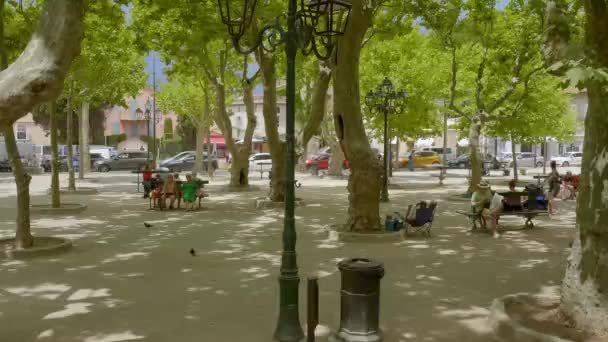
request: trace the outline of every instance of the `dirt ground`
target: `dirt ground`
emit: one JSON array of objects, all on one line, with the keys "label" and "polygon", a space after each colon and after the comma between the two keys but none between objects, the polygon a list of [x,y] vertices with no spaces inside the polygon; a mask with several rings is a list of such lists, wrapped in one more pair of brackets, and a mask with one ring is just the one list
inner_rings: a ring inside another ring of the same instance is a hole
[{"label": "dirt ground", "polygon": [[[148,211],[148,202],[136,193],[135,176],[125,173],[92,174],[99,181],[79,185],[99,188],[99,195],[65,195],[63,201],[88,204],[88,210],[75,216],[32,215],[33,234],[60,236],[73,239],[75,247],[71,252],[57,256],[21,261],[0,260],[0,341],[14,342],[47,341],[69,342],[162,341],[260,342],[272,340],[278,309],[278,274],[280,261],[282,210],[255,210],[253,200],[265,194],[268,180],[251,173],[252,183],[261,187],[258,192],[225,193],[221,189],[228,181],[225,173],[212,179],[204,211]],[[311,275],[320,275],[320,326],[317,331],[320,342],[339,327],[340,280],[336,262],[348,257],[370,257],[384,262],[386,274],[382,281],[380,318],[386,341],[491,341],[484,323],[491,301],[497,297],[517,292],[544,293],[557,291],[564,271],[569,244],[575,231],[574,202],[560,202],[558,216],[538,218],[534,230],[520,230],[524,221],[515,217],[501,220],[504,230],[498,240],[486,235],[469,233],[468,221],[454,211],[468,207],[466,202],[447,201],[449,195],[464,192],[466,179],[463,174],[450,177],[442,188],[428,172],[396,172],[392,182],[403,185],[403,190],[390,190],[391,203],[381,205],[383,215],[405,210],[408,204],[433,199],[440,203],[430,238],[412,237],[400,242],[382,243],[341,243],[326,234],[325,226],[346,222],[347,199],[346,180],[319,179],[305,174],[296,176],[304,184],[296,193],[307,204],[296,209],[298,237],[297,251],[301,279],[300,301],[301,322],[305,325],[305,278]],[[14,234],[15,198],[14,183],[8,174],[0,177],[0,238]],[[45,193],[50,183],[50,175],[37,175],[32,182],[32,204],[48,203],[50,199]],[[144,228],[143,221],[153,224],[151,228]],[[197,252],[195,258],[188,252],[192,248]]]}]

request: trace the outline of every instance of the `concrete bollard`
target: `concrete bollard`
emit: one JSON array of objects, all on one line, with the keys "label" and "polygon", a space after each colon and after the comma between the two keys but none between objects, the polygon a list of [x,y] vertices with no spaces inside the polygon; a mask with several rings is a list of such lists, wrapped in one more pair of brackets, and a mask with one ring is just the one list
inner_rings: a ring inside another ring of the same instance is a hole
[{"label": "concrete bollard", "polygon": [[379,323],[380,289],[380,281],[384,274],[384,267],[382,262],[364,258],[354,258],[341,261],[338,266],[340,270],[342,282],[341,293],[341,312],[340,327],[338,332],[333,336],[332,341],[351,342],[379,342],[384,341],[380,330]]}]

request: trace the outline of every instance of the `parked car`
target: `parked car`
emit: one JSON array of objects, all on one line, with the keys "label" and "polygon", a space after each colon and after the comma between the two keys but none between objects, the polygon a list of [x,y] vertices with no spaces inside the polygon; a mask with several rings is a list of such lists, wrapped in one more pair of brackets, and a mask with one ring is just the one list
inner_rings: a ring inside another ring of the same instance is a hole
[{"label": "parked car", "polygon": [[271,171],[272,167],[272,161],[270,153],[257,153],[249,156],[249,170],[251,171],[258,172],[262,171],[263,172],[267,172]]},{"label": "parked car", "polygon": [[95,170],[95,165],[98,161],[99,162],[109,158],[105,158],[103,154],[99,153],[90,153],[90,164],[91,170]]},{"label": "parked car", "polygon": [[[414,167],[419,167],[429,165],[437,165],[441,164],[441,160],[436,152],[430,151],[414,151]],[[408,166],[410,154],[406,154],[399,157],[399,168],[404,168]]]},{"label": "parked car", "polygon": [[[62,156],[60,157],[59,158],[59,172],[67,172],[68,170],[68,159],[66,156]],[[40,166],[43,168],[44,172],[52,172],[51,159],[46,159],[41,162]],[[73,160],[74,171],[78,171],[79,165],[79,161],[78,157],[74,157]]]},{"label": "parked car", "polygon": [[463,154],[452,160],[448,161],[448,167],[451,168],[455,168],[464,169],[469,168],[470,162],[469,154]]},{"label": "parked car", "polygon": [[[185,154],[184,155],[182,151],[181,157],[176,159],[172,158],[160,164],[160,170],[167,170],[171,172],[176,172],[189,171],[193,170],[196,162],[196,155],[191,154],[189,153]],[[203,156],[203,170],[207,172],[208,162],[208,158],[206,152]],[[214,170],[218,168],[218,164],[217,159],[212,157],[212,167]]]},{"label": "parked car", "polygon": [[[312,166],[316,164],[318,166],[318,170],[328,170],[329,168],[329,162],[331,158],[331,154],[329,153],[317,153],[319,154],[314,155],[309,159],[305,161],[306,168],[307,170],[311,168]],[[348,162],[349,161],[345,160],[343,162],[343,169],[347,169],[349,167]]]},{"label": "parked car", "polygon": [[559,165],[563,167],[575,166],[579,166],[582,165],[582,157],[583,153],[581,152],[569,152],[561,156],[551,158],[551,161],[554,161]]},{"label": "parked car", "polygon": [[[529,152],[521,152],[516,157],[518,167],[542,167],[544,163],[544,158],[533,153]],[[508,164],[509,168],[513,167],[513,161],[511,160]]]},{"label": "parked car", "polygon": [[100,172],[108,172],[112,170],[133,170],[140,169],[144,165],[150,160],[148,152],[139,152],[125,152],[121,153],[116,156],[109,159],[100,160],[95,163],[95,169]]},{"label": "parked car", "polygon": [[0,172],[11,172],[12,170],[10,164],[8,160],[1,160],[0,163]]},{"label": "parked car", "polygon": [[[497,158],[498,161],[505,167],[507,167],[513,160],[513,154],[510,152],[502,152]],[[516,158],[519,154],[520,153],[516,153]]]},{"label": "parked car", "polygon": [[171,162],[176,160],[180,160],[188,156],[194,156],[196,155],[196,151],[183,151],[169,158],[162,160],[159,165],[162,167],[164,165]]},{"label": "parked car", "polygon": [[443,147],[425,147],[427,148],[422,148],[421,151],[429,151],[436,152],[439,156],[440,160],[443,161],[443,159],[444,153],[446,156],[448,161],[455,159],[455,156],[453,152],[452,148],[448,147],[445,149],[445,153],[444,151]]}]

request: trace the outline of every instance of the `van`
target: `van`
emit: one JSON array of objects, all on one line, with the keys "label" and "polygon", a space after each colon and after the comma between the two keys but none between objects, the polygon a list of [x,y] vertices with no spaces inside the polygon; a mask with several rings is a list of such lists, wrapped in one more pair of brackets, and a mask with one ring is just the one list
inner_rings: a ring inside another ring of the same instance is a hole
[{"label": "van", "polygon": [[111,147],[101,147],[97,146],[94,148],[90,148],[89,151],[90,154],[97,154],[101,155],[104,159],[110,159],[115,155],[116,155],[115,149]]}]

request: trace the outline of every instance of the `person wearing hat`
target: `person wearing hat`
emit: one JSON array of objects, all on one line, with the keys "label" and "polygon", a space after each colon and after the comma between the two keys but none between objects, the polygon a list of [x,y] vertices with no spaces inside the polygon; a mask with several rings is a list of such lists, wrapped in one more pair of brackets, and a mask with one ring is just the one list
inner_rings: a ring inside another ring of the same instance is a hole
[{"label": "person wearing hat", "polygon": [[499,237],[497,230],[498,222],[503,206],[503,197],[497,193],[492,194],[491,186],[485,181],[481,181],[477,186],[477,191],[474,192],[471,198],[471,202],[474,213],[481,213],[483,226],[487,228],[486,222],[489,220],[491,224],[490,231],[495,237]]}]

